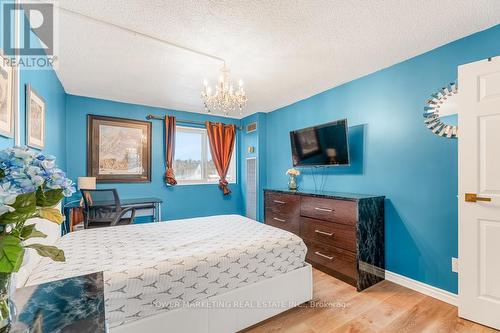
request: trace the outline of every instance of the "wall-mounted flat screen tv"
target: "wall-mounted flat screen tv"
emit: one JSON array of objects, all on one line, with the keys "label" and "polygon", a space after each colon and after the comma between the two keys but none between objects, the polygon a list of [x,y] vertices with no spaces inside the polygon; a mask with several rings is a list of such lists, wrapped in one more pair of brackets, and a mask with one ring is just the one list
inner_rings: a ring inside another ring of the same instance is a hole
[{"label": "wall-mounted flat screen tv", "polygon": [[350,164],[348,138],[348,130],[347,119],[340,120],[317,126],[302,129],[290,132],[293,166],[345,166]]}]

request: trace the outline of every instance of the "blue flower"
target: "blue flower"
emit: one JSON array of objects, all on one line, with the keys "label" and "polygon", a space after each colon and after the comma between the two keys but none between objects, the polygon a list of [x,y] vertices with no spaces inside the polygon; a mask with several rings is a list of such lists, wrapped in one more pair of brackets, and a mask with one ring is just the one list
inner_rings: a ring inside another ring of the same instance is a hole
[{"label": "blue flower", "polygon": [[76,192],[73,182],[67,178],[64,172],[58,168],[55,162],[56,158],[51,155],[46,155],[33,151],[26,147],[13,147],[0,151],[0,168],[4,173],[4,177],[0,179],[0,215],[13,210],[12,206],[18,194],[33,192],[39,189],[63,189],[63,195],[68,197]]}]

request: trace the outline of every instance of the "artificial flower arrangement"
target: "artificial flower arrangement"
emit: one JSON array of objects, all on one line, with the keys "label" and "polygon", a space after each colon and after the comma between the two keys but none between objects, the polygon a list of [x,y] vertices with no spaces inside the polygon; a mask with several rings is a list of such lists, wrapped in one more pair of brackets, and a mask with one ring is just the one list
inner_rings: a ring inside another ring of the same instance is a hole
[{"label": "artificial flower arrangement", "polygon": [[62,223],[64,219],[60,211],[56,206],[60,203],[63,198],[71,196],[75,191],[73,183],[55,163],[55,157],[31,150],[25,147],[14,147],[0,151],[0,282],[5,283],[10,279],[10,274],[18,271],[22,264],[26,247],[33,249],[41,256],[48,257],[56,261],[65,261],[64,252],[56,247],[39,244],[25,245],[24,241],[31,238],[43,238],[48,237],[36,229],[36,224],[24,225],[29,218],[39,217],[58,224]]},{"label": "artificial flower arrangement", "polygon": [[291,190],[296,191],[298,188],[297,184],[296,177],[300,175],[300,171],[294,168],[293,168],[286,170],[286,175],[288,175],[289,176],[288,187]]},{"label": "artificial flower arrangement", "polygon": [[296,176],[295,177],[300,175],[300,171],[294,168],[291,168],[286,171],[286,175],[292,176]]}]

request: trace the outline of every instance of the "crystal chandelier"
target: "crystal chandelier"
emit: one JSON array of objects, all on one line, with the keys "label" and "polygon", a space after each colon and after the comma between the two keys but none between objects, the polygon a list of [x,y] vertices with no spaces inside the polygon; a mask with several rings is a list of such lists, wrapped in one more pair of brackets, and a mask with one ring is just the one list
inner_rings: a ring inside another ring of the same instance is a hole
[{"label": "crystal chandelier", "polygon": [[215,88],[215,93],[212,95],[212,88],[208,84],[207,80],[204,80],[204,86],[201,95],[205,109],[208,113],[212,112],[217,113],[222,113],[227,116],[233,113],[238,109],[241,115],[242,111],[245,106],[247,101],[247,97],[243,87],[243,81],[239,79],[238,89],[235,90],[230,79],[230,71],[224,66],[221,70],[221,74],[219,78],[219,81]]}]

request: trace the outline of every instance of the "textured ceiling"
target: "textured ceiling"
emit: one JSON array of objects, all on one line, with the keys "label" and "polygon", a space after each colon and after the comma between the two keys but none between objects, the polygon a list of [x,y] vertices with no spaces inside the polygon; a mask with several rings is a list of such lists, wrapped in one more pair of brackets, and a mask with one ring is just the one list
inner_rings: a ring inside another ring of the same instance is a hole
[{"label": "textured ceiling", "polygon": [[[273,1],[238,0],[59,0],[59,6],[95,18],[223,58],[227,61],[235,81],[240,78],[244,80],[249,99],[245,115],[257,112],[268,112],[417,55],[449,42],[500,23],[500,0],[277,0]],[[201,85],[204,78],[214,83],[221,65],[219,61],[170,46],[151,39],[62,10],[60,14],[60,38],[58,75],[67,92],[73,94],[195,112],[204,112],[200,98]]]}]

